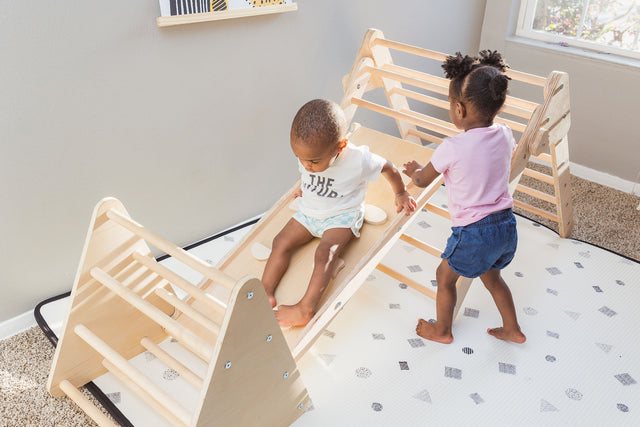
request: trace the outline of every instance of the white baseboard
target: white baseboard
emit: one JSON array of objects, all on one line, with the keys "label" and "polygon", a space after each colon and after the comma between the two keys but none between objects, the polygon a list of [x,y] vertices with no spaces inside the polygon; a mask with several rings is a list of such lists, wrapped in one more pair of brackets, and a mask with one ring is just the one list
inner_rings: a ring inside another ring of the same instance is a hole
[{"label": "white baseboard", "polygon": [[7,320],[0,323],[0,340],[3,340],[26,330],[37,325],[32,311],[27,312]]},{"label": "white baseboard", "polygon": [[570,165],[570,173],[578,177],[584,179],[630,194],[640,196],[640,183],[625,180],[621,178],[602,172],[590,168],[571,162]]}]

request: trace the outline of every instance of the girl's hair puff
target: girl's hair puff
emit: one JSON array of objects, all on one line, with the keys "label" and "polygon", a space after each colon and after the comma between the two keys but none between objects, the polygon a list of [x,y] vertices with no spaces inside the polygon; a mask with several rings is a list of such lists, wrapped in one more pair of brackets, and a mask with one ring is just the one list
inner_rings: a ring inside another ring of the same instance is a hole
[{"label": "girl's hair puff", "polygon": [[496,51],[482,50],[477,57],[463,56],[458,51],[455,56],[448,56],[442,66],[446,77],[451,79],[451,93],[452,97],[462,102],[471,104],[482,114],[486,117],[487,121],[492,121],[504,104],[508,90],[508,82],[510,78],[503,73],[510,67],[504,61],[501,54]]}]

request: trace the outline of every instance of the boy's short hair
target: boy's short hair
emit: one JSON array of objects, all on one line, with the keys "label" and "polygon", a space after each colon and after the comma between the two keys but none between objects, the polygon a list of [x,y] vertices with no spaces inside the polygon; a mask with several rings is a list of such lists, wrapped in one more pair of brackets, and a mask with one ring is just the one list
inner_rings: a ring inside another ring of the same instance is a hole
[{"label": "boy's short hair", "polygon": [[343,139],[346,133],[346,119],[343,110],[334,102],[323,99],[315,99],[303,105],[298,111],[292,122],[291,131],[291,136],[308,143],[328,145],[336,144]]}]

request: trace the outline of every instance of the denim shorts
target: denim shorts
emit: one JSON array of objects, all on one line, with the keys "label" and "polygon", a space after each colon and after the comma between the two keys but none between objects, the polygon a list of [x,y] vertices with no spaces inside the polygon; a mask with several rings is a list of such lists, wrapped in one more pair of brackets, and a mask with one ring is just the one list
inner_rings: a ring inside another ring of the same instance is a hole
[{"label": "denim shorts", "polygon": [[448,238],[446,247],[440,258],[448,259],[448,264],[454,272],[464,277],[473,278],[480,276],[489,270],[500,270],[506,267],[512,260],[515,254],[517,242],[516,220],[511,208],[491,214],[475,223],[464,226],[452,227],[452,235]]},{"label": "denim shorts", "polygon": [[364,218],[364,213],[362,209],[358,209],[322,219],[319,219],[308,216],[299,211],[294,214],[293,218],[304,226],[313,236],[321,238],[324,232],[329,229],[338,228],[346,228],[351,230],[355,237],[359,237]]}]

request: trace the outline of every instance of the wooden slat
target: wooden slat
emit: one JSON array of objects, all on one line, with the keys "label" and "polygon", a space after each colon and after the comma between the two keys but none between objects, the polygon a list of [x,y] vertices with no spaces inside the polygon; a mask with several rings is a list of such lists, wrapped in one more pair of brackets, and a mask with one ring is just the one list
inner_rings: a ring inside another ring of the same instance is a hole
[{"label": "wooden slat", "polygon": [[156,400],[156,396],[153,395],[153,390],[146,389],[132,380],[129,376],[120,369],[115,364],[105,358],[101,364],[118,380],[155,411],[171,423],[172,425],[180,427],[185,427],[188,425],[180,418],[161,403]]},{"label": "wooden slat", "polygon": [[183,364],[147,337],[141,339],[141,345],[168,367],[176,371],[180,376],[193,385],[198,388],[202,387],[204,380]]},{"label": "wooden slat", "polygon": [[[439,61],[444,61],[448,55],[447,54],[414,46],[381,38],[376,38],[374,41],[374,45],[382,46],[399,51]],[[506,74],[513,79],[538,86],[544,87],[546,83],[546,78],[531,74],[510,69],[508,69]]]},{"label": "wooden slat", "polygon": [[113,209],[107,210],[107,217],[118,224],[147,241],[159,249],[172,256],[189,267],[221,284],[230,290],[235,286],[236,280],[226,274],[221,272],[208,264],[204,261],[190,254],[183,249],[178,247],[172,243],[148,230],[143,226]]},{"label": "wooden slat", "polygon": [[391,90],[391,94],[397,94],[418,101],[439,107],[443,109],[449,110],[449,101],[440,99],[420,93],[404,88],[400,87],[396,87]]},{"label": "wooden slat", "polygon": [[405,284],[415,290],[433,299],[437,298],[436,297],[436,292],[426,287],[391,268],[382,264],[377,264],[376,269],[401,282]]},{"label": "wooden slat", "polygon": [[519,122],[518,122],[500,117],[495,117],[494,121],[499,123],[503,123],[510,127],[512,130],[523,133],[526,128],[526,125]]},{"label": "wooden slat", "polygon": [[210,294],[204,291],[169,269],[156,261],[151,257],[137,251],[133,253],[133,258],[155,273],[166,279],[172,284],[184,291],[199,301],[201,301],[219,313],[223,314],[227,307],[227,304]]},{"label": "wooden slat", "polygon": [[409,135],[415,136],[424,140],[430,142],[438,144],[438,145],[442,143],[443,139],[444,138],[439,138],[433,135],[428,134],[424,132],[414,129],[409,129],[407,133]]},{"label": "wooden slat", "polygon": [[173,319],[169,317],[152,304],[142,298],[134,292],[124,286],[98,267],[94,267],[90,272],[91,276],[115,293],[159,325],[166,329],[167,333],[175,338],[188,349],[204,361],[209,363],[213,356],[213,347]]},{"label": "wooden slat", "polygon": [[457,131],[452,131],[450,128],[439,125],[427,116],[418,117],[404,113],[358,98],[351,98],[351,103],[391,117],[400,120],[422,127],[447,136],[453,136],[457,134]]},{"label": "wooden slat", "polygon": [[429,121],[435,125],[447,130],[447,131],[455,136],[462,131],[458,129],[452,123],[444,120],[437,119],[433,117],[407,109],[401,110],[396,110],[402,113],[407,114],[420,119]]},{"label": "wooden slat", "polygon": [[125,375],[131,382],[149,393],[156,400],[185,425],[189,424],[192,415],[186,410],[162,389],[157,386],[149,379],[117,352],[87,328],[86,326],[79,324],[74,328],[74,332],[110,363]]},{"label": "wooden slat", "polygon": [[532,188],[521,184],[516,186],[516,190],[534,197],[541,200],[551,203],[555,205],[556,201],[555,195],[550,195],[541,191]]},{"label": "wooden slat", "polygon": [[552,159],[550,155],[546,153],[542,153],[536,156],[531,156],[541,161],[545,162],[549,164],[552,164]]},{"label": "wooden slat", "polygon": [[213,321],[184,301],[180,299],[174,294],[163,288],[156,288],[154,292],[161,298],[191,319],[195,321],[199,326],[205,329],[210,333],[218,335],[220,331],[220,325]]},{"label": "wooden slat", "polygon": [[437,257],[441,257],[442,251],[420,240],[405,234],[400,235],[400,239],[410,244],[415,247],[420,249],[428,253]]},{"label": "wooden slat", "polygon": [[404,83],[420,88],[444,95],[448,95],[448,84],[445,86],[402,74],[396,72],[383,69],[378,67],[368,66],[363,69],[374,75]]},{"label": "wooden slat", "polygon": [[426,203],[424,207],[426,210],[437,214],[448,219],[452,219],[448,211],[447,210],[437,206],[430,203]]},{"label": "wooden slat", "polygon": [[101,427],[118,427],[119,425],[113,421],[90,401],[83,393],[67,380],[62,380],[59,385],[60,389],[94,421]]},{"label": "wooden slat", "polygon": [[529,168],[525,168],[523,172],[525,176],[526,175],[540,181],[544,182],[548,184],[554,184],[554,180],[552,176],[546,174]]},{"label": "wooden slat", "polygon": [[530,212],[547,219],[552,220],[550,221],[558,222],[558,216],[552,213],[525,203],[514,199],[514,206]]}]

